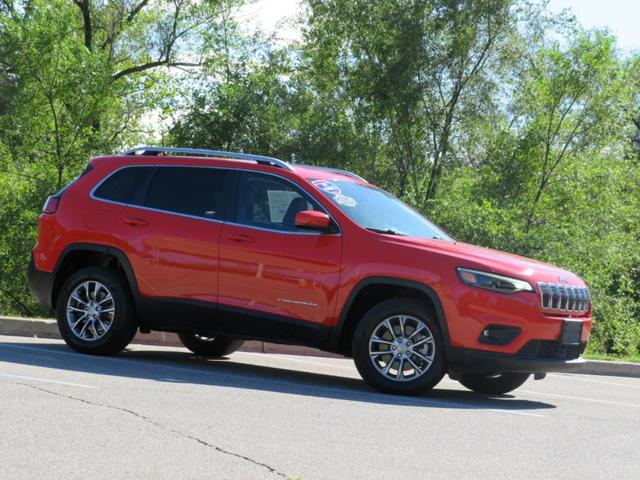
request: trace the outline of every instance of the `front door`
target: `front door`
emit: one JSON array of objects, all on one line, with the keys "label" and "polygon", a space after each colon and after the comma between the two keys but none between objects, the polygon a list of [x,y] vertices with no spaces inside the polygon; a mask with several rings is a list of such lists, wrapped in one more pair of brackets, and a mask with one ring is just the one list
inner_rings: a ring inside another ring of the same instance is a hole
[{"label": "front door", "polygon": [[334,313],[339,281],[342,241],[337,225],[333,232],[315,232],[298,229],[294,224],[295,214],[304,210],[324,210],[313,198],[292,182],[280,176],[257,172],[241,172],[239,180],[235,214],[231,222],[224,224],[220,240],[219,298],[221,311],[227,309],[256,314],[249,317],[257,318],[256,332],[269,331],[269,319],[274,320],[271,326],[275,329],[277,323],[287,329],[287,321],[293,321],[291,326],[294,330],[302,324],[321,327]]}]

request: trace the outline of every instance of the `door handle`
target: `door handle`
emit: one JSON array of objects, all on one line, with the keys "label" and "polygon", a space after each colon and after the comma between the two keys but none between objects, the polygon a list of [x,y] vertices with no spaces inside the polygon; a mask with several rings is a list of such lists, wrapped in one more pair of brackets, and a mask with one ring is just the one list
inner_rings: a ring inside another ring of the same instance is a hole
[{"label": "door handle", "polygon": [[255,241],[256,240],[252,237],[248,235],[242,234],[228,234],[227,233],[226,238],[232,241],[239,243],[250,243]]},{"label": "door handle", "polygon": [[149,222],[141,218],[133,217],[126,217],[122,219],[122,223],[135,227],[145,227],[149,225]]}]

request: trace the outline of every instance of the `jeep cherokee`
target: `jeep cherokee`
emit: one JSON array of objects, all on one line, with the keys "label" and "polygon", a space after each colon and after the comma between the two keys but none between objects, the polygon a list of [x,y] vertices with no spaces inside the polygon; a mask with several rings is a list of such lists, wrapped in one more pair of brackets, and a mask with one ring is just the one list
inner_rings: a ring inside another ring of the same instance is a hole
[{"label": "jeep cherokee", "polygon": [[265,156],[216,151],[142,146],[119,155],[92,159],[83,174],[59,193],[47,198],[39,222],[39,233],[29,269],[30,289],[40,302],[55,310],[60,333],[70,347],[82,353],[104,355],[117,353],[127,346],[137,331],[175,331],[185,346],[197,355],[219,357],[236,351],[245,339],[253,339],[310,346],[352,357],[360,374],[371,386],[387,392],[413,394],[433,388],[446,373],[474,391],[501,395],[518,387],[532,374],[541,379],[546,372],[566,370],[579,365],[592,328],[589,290],[579,277],[557,267],[502,252],[459,242],[402,202],[351,172],[328,168],[294,165]]}]

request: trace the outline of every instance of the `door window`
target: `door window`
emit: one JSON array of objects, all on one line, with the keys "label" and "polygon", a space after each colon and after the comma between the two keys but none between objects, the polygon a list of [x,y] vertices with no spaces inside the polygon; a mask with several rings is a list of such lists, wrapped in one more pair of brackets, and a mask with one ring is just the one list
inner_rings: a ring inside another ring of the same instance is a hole
[{"label": "door window", "polygon": [[159,167],[152,181],[147,194],[146,206],[155,209],[198,217],[221,220],[224,216],[224,187],[227,174],[226,170],[203,167]]},{"label": "door window", "polygon": [[295,231],[295,217],[297,213],[306,210],[321,210],[320,206],[309,196],[290,182],[275,176],[258,173],[248,173],[244,172],[241,176],[238,198],[236,220],[238,224],[283,231]]}]

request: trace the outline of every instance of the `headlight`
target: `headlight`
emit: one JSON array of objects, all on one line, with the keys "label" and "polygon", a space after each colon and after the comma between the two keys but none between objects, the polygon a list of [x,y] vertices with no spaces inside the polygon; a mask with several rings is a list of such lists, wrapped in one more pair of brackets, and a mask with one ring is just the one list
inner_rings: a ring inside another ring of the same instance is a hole
[{"label": "headlight", "polygon": [[477,287],[504,293],[514,293],[523,291],[534,292],[533,287],[526,281],[491,273],[458,267],[456,270],[459,278],[464,284]]}]

